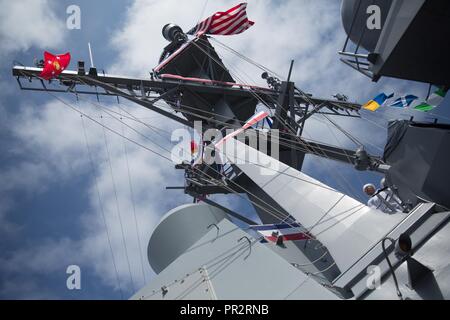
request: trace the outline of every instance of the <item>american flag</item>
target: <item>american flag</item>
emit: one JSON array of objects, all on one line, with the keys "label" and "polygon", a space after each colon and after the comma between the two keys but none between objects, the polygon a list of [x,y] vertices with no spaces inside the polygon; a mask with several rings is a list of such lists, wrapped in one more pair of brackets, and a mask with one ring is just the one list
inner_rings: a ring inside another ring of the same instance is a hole
[{"label": "american flag", "polygon": [[246,11],[247,3],[242,3],[224,12],[218,12],[208,18],[197,24],[194,28],[190,30],[187,34],[194,35],[208,34],[215,35],[232,35],[241,33],[251,27],[255,22],[248,20]]}]

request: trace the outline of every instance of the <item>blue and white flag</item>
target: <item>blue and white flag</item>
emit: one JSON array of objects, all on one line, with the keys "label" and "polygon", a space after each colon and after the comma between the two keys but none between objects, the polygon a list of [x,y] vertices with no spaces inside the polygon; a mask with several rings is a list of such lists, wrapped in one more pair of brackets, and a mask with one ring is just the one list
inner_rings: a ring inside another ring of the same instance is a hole
[{"label": "blue and white flag", "polygon": [[392,107],[396,107],[405,108],[409,106],[414,100],[418,99],[418,97],[414,95],[404,95],[406,96],[402,96],[397,99],[392,103],[388,106]]}]

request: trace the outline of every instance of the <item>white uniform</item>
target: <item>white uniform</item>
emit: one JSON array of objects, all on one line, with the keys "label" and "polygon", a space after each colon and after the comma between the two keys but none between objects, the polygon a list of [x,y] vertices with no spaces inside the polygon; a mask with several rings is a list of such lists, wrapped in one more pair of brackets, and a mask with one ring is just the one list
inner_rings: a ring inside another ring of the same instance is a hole
[{"label": "white uniform", "polygon": [[401,205],[400,207],[400,202],[390,189],[386,189],[377,193],[370,198],[367,205],[372,208],[378,209],[385,213],[392,214],[403,211]]}]

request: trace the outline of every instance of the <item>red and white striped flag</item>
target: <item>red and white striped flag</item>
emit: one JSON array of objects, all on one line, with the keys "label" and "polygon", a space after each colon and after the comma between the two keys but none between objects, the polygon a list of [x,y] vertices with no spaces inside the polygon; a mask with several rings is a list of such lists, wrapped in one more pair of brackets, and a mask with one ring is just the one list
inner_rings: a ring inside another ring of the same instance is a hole
[{"label": "red and white striped flag", "polygon": [[224,12],[218,12],[208,18],[197,24],[197,26],[190,30],[187,34],[196,35],[206,34],[217,35],[232,35],[241,33],[251,27],[255,22],[248,20],[246,11],[247,3],[242,3]]},{"label": "red and white striped flag", "polygon": [[227,135],[215,144],[215,147],[218,148],[225,142],[230,139],[244,131],[257,123],[265,118],[270,114],[266,111],[262,111],[257,114],[256,114],[246,121],[246,123],[240,128]]}]

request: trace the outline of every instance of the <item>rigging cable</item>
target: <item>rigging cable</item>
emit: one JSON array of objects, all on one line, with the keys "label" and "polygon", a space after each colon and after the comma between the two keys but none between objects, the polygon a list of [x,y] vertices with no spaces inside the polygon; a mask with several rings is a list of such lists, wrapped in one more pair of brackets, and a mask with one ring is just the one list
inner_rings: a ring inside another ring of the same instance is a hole
[{"label": "rigging cable", "polygon": [[[50,92],[47,91],[47,93],[67,106],[99,125],[104,129],[108,130],[125,139],[163,158],[172,163],[171,159],[157,152],[134,140],[123,135],[117,131],[107,126],[91,117],[85,113],[79,110],[60,98]],[[249,194],[253,195],[256,198],[270,207],[276,211],[272,212],[265,207],[261,207],[261,205],[250,200],[253,204],[259,207],[266,212],[276,217],[276,213],[284,216],[282,212],[278,211],[277,209],[255,195],[254,195],[243,187],[231,180],[229,181],[233,183],[238,187],[242,189]],[[223,186],[229,189],[229,191],[244,199],[244,197],[228,186]],[[216,171],[218,174],[223,176],[223,174],[214,169],[215,168],[210,167],[211,169]],[[289,216],[284,219],[278,218],[281,222],[285,222],[285,219],[289,217]],[[200,173],[207,176],[212,177],[201,171]]]},{"label": "rigging cable", "polygon": [[[136,210],[134,193],[131,179],[130,166],[129,167],[128,153],[125,139],[122,138],[123,145],[126,162],[128,179],[129,184],[130,196],[132,204],[133,210],[133,215],[135,224],[136,232],[138,243],[138,247],[140,255],[140,259],[142,272],[144,283],[148,282],[147,281],[146,279],[144,263],[143,258],[143,254],[141,242],[141,234],[139,228],[138,222],[137,221]],[[125,130],[122,124],[122,134],[125,135]],[[123,120],[122,117],[121,120]]]},{"label": "rigging cable", "polygon": [[102,201],[98,184],[98,179],[95,173],[95,168],[91,150],[90,149],[89,143],[88,139],[85,125],[83,115],[80,115],[81,120],[85,139],[86,146],[90,162],[92,173],[93,174],[95,187],[103,223],[106,231],[107,240],[109,247],[112,261],[116,277],[117,282],[122,300],[124,299],[124,294],[120,282],[118,271],[112,247],[111,238]]},{"label": "rigging cable", "polygon": [[[128,140],[135,143],[140,146],[143,147],[149,151],[150,151],[157,154],[159,154],[154,151],[126,137],[124,137]],[[269,211],[268,211],[266,207],[262,207],[258,204],[251,201],[251,202],[259,207],[260,207],[265,211],[272,215],[274,214]],[[240,186],[233,181],[231,180],[232,184],[233,183],[242,189],[249,194],[253,194],[247,190],[241,186]],[[110,128],[107,127],[105,128],[119,135],[121,135],[119,133]],[[99,124],[104,128],[106,127],[105,126],[94,119],[90,119],[92,120],[98,124]],[[289,216],[284,217],[286,218],[279,218],[282,222],[289,218]],[[279,211],[277,209],[270,205],[266,203],[269,207],[271,207],[277,211]],[[238,196],[242,196],[233,190],[231,190],[232,192],[237,194]],[[69,105],[74,110],[79,112],[79,111]],[[291,177],[296,178],[300,180],[298,177],[293,176]],[[262,199],[258,199],[262,202],[265,203]],[[284,216],[284,214],[280,212],[280,214]],[[330,190],[336,191],[335,190],[330,188]],[[163,156],[164,158],[168,159],[168,158]],[[64,104],[68,104],[64,102],[63,100]],[[62,100],[60,99],[56,97],[57,99]],[[304,182],[308,182],[310,181],[306,181]],[[159,155],[162,156],[160,153]],[[257,198],[259,197],[254,196]]]},{"label": "rigging cable", "polygon": [[[94,119],[90,119],[98,124],[100,124],[105,130],[105,128],[112,132],[118,134],[120,137],[120,133],[119,133],[108,127],[107,127],[101,123],[100,123]],[[150,149],[149,149],[142,145],[126,137],[123,137],[126,139],[134,143],[135,143],[140,146],[143,147],[148,150],[154,153],[157,153]],[[70,107],[75,110],[79,112],[79,111],[74,108],[63,101],[62,102]],[[268,210],[266,208],[262,208],[266,211]],[[56,98],[61,101],[62,100],[56,97],[54,98]],[[251,194],[251,193],[247,191],[247,192]],[[165,157],[166,159],[168,158],[166,157]],[[241,186],[240,186],[241,188],[243,187]],[[49,91],[48,93],[50,94]],[[88,117],[89,119],[89,116]]]},{"label": "rigging cable", "polygon": [[[120,208],[118,198],[116,186],[111,160],[110,152],[106,133],[105,128],[105,126],[102,126],[102,129],[104,138],[104,142],[108,158],[108,161],[111,177],[115,199],[116,207],[118,215],[120,227],[121,228],[122,240],[125,252],[125,255],[127,262],[132,286],[134,291],[136,291],[136,289],[134,281],[131,270],[131,266],[128,254],[128,251],[126,243],[124,230],[122,220]],[[103,122],[103,119],[101,119],[101,122]]]},{"label": "rigging cable", "polygon": [[[90,119],[99,124],[105,129],[105,128],[119,135],[121,135],[119,133],[101,123],[98,123],[96,120]],[[241,186],[232,181],[234,183],[239,187],[249,194],[253,194]],[[268,211],[266,207],[261,207],[263,210],[276,217],[277,216],[269,211]],[[291,217],[287,215],[284,219],[280,218],[281,222],[286,222],[286,220]],[[132,140],[126,137],[123,137],[126,139],[139,145],[139,144]],[[242,197],[242,196],[235,191],[231,189],[230,191]],[[77,110],[69,105],[72,109],[81,113],[81,111]],[[265,203],[265,201],[261,199],[254,195],[257,198],[262,202]],[[268,205],[277,211],[277,209],[272,206],[271,205],[266,203]],[[251,202],[259,207],[260,205],[252,201]],[[299,228],[298,227],[290,225],[295,228]],[[62,99],[58,99],[61,100],[66,104]],[[313,240],[318,241],[315,239],[310,239]],[[116,120],[118,119],[114,117]],[[151,151],[153,150],[148,150]]]},{"label": "rigging cable", "polygon": [[[107,126],[74,107],[62,99],[51,93],[47,91],[47,93],[55,98],[75,111],[83,115],[87,118],[101,126],[104,129],[108,130],[125,139],[163,158],[172,163],[171,159],[157,152],[134,140],[123,135],[117,131]],[[277,209],[258,197],[259,196],[254,195],[249,191],[232,180],[229,181],[231,182],[244,191],[252,195],[263,203],[264,203],[276,211],[272,212],[265,207],[263,207],[259,204],[249,200],[251,202],[255,205],[259,207],[266,212],[277,218],[276,214],[280,214],[280,216],[286,216],[281,212],[277,210]],[[244,197],[228,186],[223,186],[229,191],[244,199]],[[195,169],[202,174],[207,176],[210,178],[214,178],[198,169]],[[225,176],[213,168],[209,166],[207,166],[211,169],[215,171],[220,175]],[[284,219],[278,217],[281,222],[285,222],[285,219],[289,217],[289,216]],[[133,128],[132,129],[138,133],[141,133]],[[330,190],[335,190],[330,188]],[[154,143],[155,144],[159,146],[158,144]],[[304,181],[308,182],[307,180]]]},{"label": "rigging cable", "polygon": [[[292,131],[292,135],[297,141],[301,143],[307,148],[306,144],[297,136],[295,131],[287,122],[280,118],[275,115],[275,117],[289,129]],[[211,59],[217,63],[220,67],[227,71],[227,70],[223,64],[212,56],[198,45],[194,42],[192,43],[199,48],[202,51]],[[268,106],[264,100],[251,90],[248,91],[252,94],[261,102],[267,107],[269,107]],[[297,89],[300,93],[306,97],[307,101],[311,101],[309,102],[314,105],[310,98],[299,89],[297,87]],[[322,151],[322,155],[326,158],[330,159],[327,155],[323,150],[321,147],[317,148],[321,151]],[[332,166],[327,163],[324,164],[331,169],[331,172],[334,172],[331,167]],[[353,141],[357,141],[357,140],[351,137],[351,135],[348,137]],[[275,101],[272,97],[272,99],[276,105],[279,105],[277,101]],[[350,135],[344,130],[343,132],[347,135]],[[238,80],[240,79],[238,75],[235,75]],[[346,181],[342,176],[340,177],[342,178]],[[295,117],[295,115],[291,116]],[[340,128],[339,125],[338,128]],[[360,142],[359,145],[361,145]]]}]

